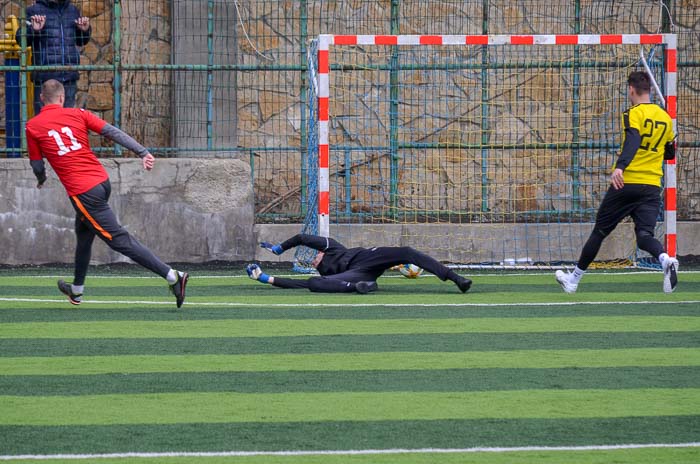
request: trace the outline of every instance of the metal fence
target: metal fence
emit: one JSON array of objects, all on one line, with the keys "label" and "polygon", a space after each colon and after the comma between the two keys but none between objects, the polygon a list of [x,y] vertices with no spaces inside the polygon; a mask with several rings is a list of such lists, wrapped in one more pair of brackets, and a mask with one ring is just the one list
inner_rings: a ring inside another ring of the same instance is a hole
[{"label": "metal fence", "polygon": [[[306,62],[308,42],[319,33],[376,34],[507,34],[642,33],[669,31],[679,34],[678,116],[681,147],[679,167],[679,219],[700,219],[700,113],[700,35],[696,26],[700,21],[700,5],[690,0],[639,1],[571,0],[559,2],[544,0],[336,0],[72,0],[84,16],[91,18],[91,39],[81,50],[80,65],[69,67],[80,71],[76,105],[90,110],[132,134],[158,156],[240,157],[250,162],[253,174],[258,221],[299,221],[303,216],[303,200],[306,176],[304,160],[309,135],[306,131],[308,79]],[[14,14],[20,27],[26,28],[26,10],[34,1],[0,0],[7,30],[2,44],[5,59],[0,69],[0,93],[4,93],[5,106],[0,111],[4,133],[0,134],[0,152],[13,157],[26,152],[22,125],[32,114],[30,73],[47,69],[33,66],[24,39],[15,47],[10,16]],[[96,136],[91,142],[100,156],[129,156]]]}]

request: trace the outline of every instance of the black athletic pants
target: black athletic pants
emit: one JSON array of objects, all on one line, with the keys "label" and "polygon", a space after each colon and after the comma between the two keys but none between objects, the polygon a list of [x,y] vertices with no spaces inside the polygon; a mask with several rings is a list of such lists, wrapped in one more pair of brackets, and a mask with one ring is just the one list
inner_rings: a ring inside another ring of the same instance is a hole
[{"label": "black athletic pants", "polygon": [[664,251],[663,247],[654,235],[657,217],[660,211],[660,200],[661,188],[657,186],[641,184],[626,184],[618,190],[611,186],[607,192],[599,208],[594,229],[584,247],[577,265],[581,270],[586,270],[597,254],[603,241],[625,217],[630,216],[634,220],[637,244],[642,250],[646,251],[656,258]]},{"label": "black athletic pants", "polygon": [[396,265],[409,263],[414,264],[435,275],[443,281],[457,279],[458,275],[438,261],[427,255],[410,247],[376,247],[370,249],[366,249],[357,254],[349,264],[348,270],[338,274],[323,276],[315,276],[305,280],[282,278],[275,277],[273,285],[282,288],[306,288],[313,292],[342,293],[355,291],[355,283],[362,281],[374,281],[388,269]]},{"label": "black athletic pants", "polygon": [[157,274],[165,278],[170,270],[169,266],[165,264],[150,251],[131,236],[119,223],[108,202],[111,192],[111,187],[109,179],[84,193],[69,197],[76,211],[75,230],[77,241],[75,257],[74,285],[83,285],[84,283],[91,255],[91,249],[95,235],[99,236],[110,248],[130,258],[137,263]]}]

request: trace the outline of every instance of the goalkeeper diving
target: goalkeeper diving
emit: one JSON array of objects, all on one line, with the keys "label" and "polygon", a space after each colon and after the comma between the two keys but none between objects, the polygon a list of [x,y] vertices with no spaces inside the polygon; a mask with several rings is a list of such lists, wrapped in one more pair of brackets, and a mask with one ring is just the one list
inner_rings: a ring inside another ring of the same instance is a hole
[{"label": "goalkeeper diving", "polygon": [[318,251],[311,264],[321,275],[304,279],[296,279],[276,277],[265,274],[258,264],[248,264],[246,268],[249,278],[281,288],[307,289],[313,292],[336,293],[355,293],[365,294],[379,289],[376,280],[387,270],[397,265],[409,262],[424,269],[433,274],[443,281],[449,280],[455,283],[462,293],[467,292],[472,284],[471,280],[462,276],[428,255],[409,247],[396,247],[348,248],[331,238],[305,234],[298,234],[278,245],[262,241],[259,245],[277,256],[292,248],[302,245]]}]

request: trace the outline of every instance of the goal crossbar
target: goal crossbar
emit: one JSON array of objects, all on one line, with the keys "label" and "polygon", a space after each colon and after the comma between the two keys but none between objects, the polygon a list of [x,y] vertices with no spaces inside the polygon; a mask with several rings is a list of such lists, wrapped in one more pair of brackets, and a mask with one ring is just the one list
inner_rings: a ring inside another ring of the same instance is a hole
[{"label": "goal crossbar", "polygon": [[[318,114],[317,118],[318,158],[318,233],[323,236],[330,236],[329,152],[329,127],[330,83],[331,65],[329,52],[333,47],[356,46],[418,46],[422,45],[463,46],[537,46],[541,45],[558,46],[587,45],[597,46],[620,45],[664,45],[665,68],[664,73],[665,108],[673,121],[674,132],[677,132],[676,122],[677,108],[676,86],[677,38],[675,34],[623,34],[541,35],[338,35],[322,34],[317,37],[317,74],[312,77],[316,83]],[[676,160],[668,160],[665,164],[664,196],[665,247],[669,255],[676,256],[677,252],[676,237]]]}]

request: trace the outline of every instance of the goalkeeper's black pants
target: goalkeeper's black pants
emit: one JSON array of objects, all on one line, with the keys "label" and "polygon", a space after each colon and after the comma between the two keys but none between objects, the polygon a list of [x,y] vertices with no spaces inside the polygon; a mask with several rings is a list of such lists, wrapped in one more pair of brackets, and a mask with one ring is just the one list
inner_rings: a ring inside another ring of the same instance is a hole
[{"label": "goalkeeper's black pants", "polygon": [[119,223],[108,202],[111,192],[111,187],[109,179],[84,193],[69,197],[76,212],[75,229],[77,240],[75,255],[74,285],[83,285],[90,260],[92,244],[96,235],[101,239],[112,249],[128,257],[139,264],[164,278],[168,275],[170,267],[164,263],[149,250],[129,234]]},{"label": "goalkeeper's black pants", "polygon": [[355,286],[357,282],[365,281],[369,282],[374,281],[388,269],[399,264],[414,264],[435,275],[443,281],[448,279],[457,282],[459,276],[453,271],[438,261],[426,254],[409,247],[374,247],[360,252],[351,260],[346,271],[338,274],[323,276],[317,276],[304,280],[275,277],[273,285],[282,288],[304,288],[314,292],[341,293],[356,292]]}]

